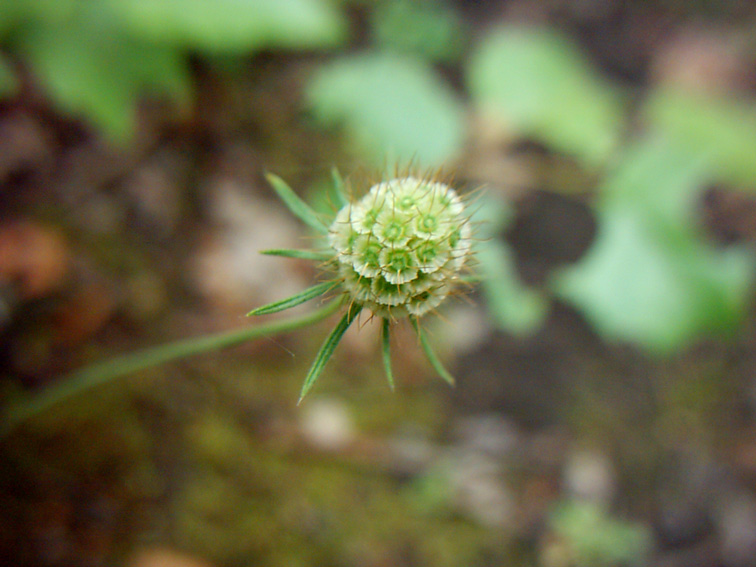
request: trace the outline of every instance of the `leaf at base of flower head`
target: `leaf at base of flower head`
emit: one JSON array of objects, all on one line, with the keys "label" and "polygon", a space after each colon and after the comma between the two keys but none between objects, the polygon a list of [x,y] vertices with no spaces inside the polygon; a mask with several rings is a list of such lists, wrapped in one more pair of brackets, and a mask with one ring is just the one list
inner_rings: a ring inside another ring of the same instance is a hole
[{"label": "leaf at base of flower head", "polygon": [[390,346],[390,337],[389,333],[390,327],[390,322],[388,318],[384,318],[382,325],[382,358],[387,379],[391,390],[394,391],[395,387],[393,373],[391,365]]},{"label": "leaf at base of flower head", "polygon": [[333,254],[310,250],[280,249],[273,249],[269,250],[264,250],[259,253],[272,256],[277,256],[298,259],[310,260],[322,262],[325,262],[333,259]]},{"label": "leaf at base of flower head", "polygon": [[302,387],[298,404],[300,403],[323,371],[327,363],[330,359],[344,334],[351,324],[356,318],[362,309],[362,305],[354,303],[349,306],[347,311],[337,325],[332,331],[321,347],[306,377]]},{"label": "leaf at base of flower head", "polygon": [[428,360],[434,369],[444,381],[446,381],[449,385],[454,386],[456,382],[454,378],[443,365],[433,350],[429,343],[418,322],[416,317],[410,317],[410,320],[417,334],[421,344],[421,346]]},{"label": "leaf at base of flower head", "polygon": [[250,311],[246,316],[253,316],[270,314],[279,312],[299,305],[314,298],[324,294],[338,285],[338,281],[329,281],[317,284],[291,297],[268,304]]},{"label": "leaf at base of flower head", "polygon": [[294,192],[283,179],[273,174],[267,174],[266,178],[290,211],[301,220],[316,231],[324,234],[328,234],[328,228],[320,219],[317,213]]}]

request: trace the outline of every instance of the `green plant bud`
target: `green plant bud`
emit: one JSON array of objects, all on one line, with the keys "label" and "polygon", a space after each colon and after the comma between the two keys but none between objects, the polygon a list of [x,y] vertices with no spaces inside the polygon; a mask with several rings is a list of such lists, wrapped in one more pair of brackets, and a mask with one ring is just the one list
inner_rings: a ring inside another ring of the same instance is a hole
[{"label": "green plant bud", "polygon": [[380,316],[394,318],[410,315],[420,316],[435,308],[449,295],[470,253],[471,231],[463,203],[454,190],[443,183],[412,177],[406,177],[386,181],[373,186],[365,196],[355,203],[348,204],[339,211],[329,229],[329,242],[336,254],[338,269],[346,290],[353,300]]}]

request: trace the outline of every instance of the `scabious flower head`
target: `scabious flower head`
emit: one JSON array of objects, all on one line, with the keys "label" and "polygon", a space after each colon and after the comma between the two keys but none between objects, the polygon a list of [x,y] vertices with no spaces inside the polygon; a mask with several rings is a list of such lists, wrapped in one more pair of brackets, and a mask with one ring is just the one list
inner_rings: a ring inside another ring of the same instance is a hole
[{"label": "scabious flower head", "polygon": [[421,316],[435,308],[448,296],[470,253],[471,245],[471,230],[462,202],[454,190],[445,184],[414,177],[404,177],[376,184],[359,202],[346,204],[338,213],[330,227],[328,240],[336,255],[339,275],[343,278],[344,286],[353,299],[378,316],[396,318],[408,315]]},{"label": "scabious flower head", "polygon": [[400,177],[377,183],[358,201],[349,201],[344,194],[340,177],[335,173],[336,197],[344,203],[330,223],[326,223],[279,178],[271,175],[269,181],[290,210],[311,227],[326,236],[329,247],[327,251],[271,250],[266,253],[282,256],[318,260],[334,272],[334,279],[322,282],[294,296],[254,310],[249,315],[257,315],[282,311],[341,287],[347,303],[346,312],[323,345],[305,380],[300,401],[320,374],[342,336],[364,307],[383,320],[382,344],[384,364],[389,383],[393,387],[389,348],[389,325],[396,320],[407,316],[415,329],[422,347],[435,370],[449,383],[455,382],[431,349],[416,319],[435,309],[453,292],[472,253],[471,227],[463,201],[449,185],[432,179],[409,176]]}]

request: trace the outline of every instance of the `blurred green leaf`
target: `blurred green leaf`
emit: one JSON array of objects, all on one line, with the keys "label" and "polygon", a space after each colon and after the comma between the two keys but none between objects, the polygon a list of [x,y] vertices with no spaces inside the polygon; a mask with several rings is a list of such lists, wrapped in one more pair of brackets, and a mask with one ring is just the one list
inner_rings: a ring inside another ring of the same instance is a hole
[{"label": "blurred green leaf", "polygon": [[10,0],[0,0],[0,38],[4,39],[7,34],[14,29],[17,24],[19,16],[19,7],[17,2],[13,2]]},{"label": "blurred green leaf", "polygon": [[476,227],[476,237],[484,240],[496,236],[508,228],[515,217],[515,212],[506,196],[499,194],[493,194],[493,192],[487,190],[483,190],[470,201],[469,208],[471,211],[471,224]]},{"label": "blurred green leaf", "polygon": [[708,182],[708,161],[682,151],[670,141],[662,137],[650,136],[627,148],[623,154],[623,159],[614,170],[607,175],[599,188],[601,207],[637,209],[647,218],[650,224],[674,230],[688,232],[695,229],[697,204],[701,188]]},{"label": "blurred green leaf", "polygon": [[316,118],[328,125],[343,124],[360,145],[381,164],[387,160],[405,162],[412,160],[426,166],[436,166],[453,157],[462,147],[464,135],[463,108],[448,86],[442,82],[429,66],[415,59],[389,54],[371,53],[342,58],[321,68],[312,79],[307,90],[308,101]]},{"label": "blurred green leaf", "polygon": [[66,112],[91,120],[115,141],[125,142],[134,131],[136,105],[142,96],[151,94],[166,95],[174,102],[188,104],[192,92],[186,58],[189,49],[205,52],[245,53],[262,48],[307,48],[333,45],[345,38],[346,24],[340,10],[328,0],[27,0],[0,0],[0,36],[29,63],[33,73],[46,88],[53,102]]},{"label": "blurred green leaf", "polygon": [[126,38],[107,27],[99,29],[84,22],[62,27],[36,27],[24,36],[21,49],[31,62],[36,75],[49,91],[54,100],[64,111],[90,119],[117,141],[126,141],[135,129],[135,108],[142,94],[150,92],[169,96],[172,100],[186,104],[190,98],[191,86],[185,61],[179,52]]},{"label": "blurred green leaf", "polygon": [[514,217],[514,212],[505,199],[482,192],[473,203],[474,210],[471,221],[476,228],[475,237],[479,242],[475,248],[477,264],[474,268],[475,274],[481,282],[486,297],[488,310],[497,326],[504,330],[516,335],[526,335],[532,333],[540,326],[547,314],[549,305],[546,299],[540,292],[526,287],[520,280],[511,249],[500,237]]},{"label": "blurred green leaf", "polygon": [[748,251],[738,247],[718,248],[706,241],[696,228],[694,216],[695,200],[706,181],[706,163],[682,153],[673,145],[660,140],[642,142],[628,152],[617,170],[607,179],[597,214],[599,226],[594,245],[581,261],[555,278],[554,286],[558,294],[581,309],[596,328],[609,338],[632,341],[654,351],[663,352],[681,347],[702,333],[730,330],[742,319],[753,277],[753,255]]},{"label": "blurred green leaf", "polygon": [[668,89],[654,91],[645,105],[645,116],[650,125],[667,135],[678,145],[695,156],[699,156],[708,160],[718,180],[756,190],[756,106],[739,101]]},{"label": "blurred green leaf", "polygon": [[445,62],[454,61],[461,53],[464,46],[466,35],[461,18],[448,4],[434,0],[390,0],[378,3],[372,11],[372,30],[377,44],[381,47],[415,55],[433,61]]},{"label": "blurred green leaf", "polygon": [[484,39],[469,65],[468,84],[476,106],[483,115],[498,120],[504,128],[511,129],[514,133],[535,138],[559,151],[566,152],[593,165],[601,165],[617,145],[623,126],[623,105],[621,99],[611,86],[601,80],[584,55],[569,41],[553,30],[516,27],[504,27]]},{"label": "blurred green leaf", "polygon": [[136,36],[148,40],[210,51],[223,51],[246,52],[263,48],[311,48],[333,46],[343,41],[346,35],[346,23],[339,10],[328,0],[108,0],[123,26]]},{"label": "blurred green leaf", "polygon": [[590,502],[566,501],[554,508],[549,519],[549,525],[570,555],[565,564],[593,567],[624,565],[643,565],[652,546],[652,538],[650,529],[641,524],[621,520],[610,516],[599,506]]},{"label": "blurred green leaf", "polygon": [[548,311],[548,302],[541,294],[528,288],[520,281],[510,249],[504,243],[497,240],[482,242],[477,248],[476,255],[479,265],[476,270],[480,275],[489,310],[496,324],[501,328],[516,335],[525,335],[533,332],[541,325]]},{"label": "blurred green leaf", "polygon": [[752,277],[752,257],[741,249],[718,251],[691,240],[665,240],[663,232],[649,224],[637,210],[608,209],[599,216],[601,227],[594,247],[584,260],[557,279],[557,291],[562,297],[578,306],[598,329],[609,338],[631,341],[655,351],[663,352],[684,346],[702,332],[726,329],[737,323],[741,318]]},{"label": "blurred green leaf", "polygon": [[35,25],[40,24],[60,26],[65,25],[79,13],[93,9],[91,4],[87,7],[84,0],[0,0],[0,35],[4,35],[13,30],[25,25]]}]

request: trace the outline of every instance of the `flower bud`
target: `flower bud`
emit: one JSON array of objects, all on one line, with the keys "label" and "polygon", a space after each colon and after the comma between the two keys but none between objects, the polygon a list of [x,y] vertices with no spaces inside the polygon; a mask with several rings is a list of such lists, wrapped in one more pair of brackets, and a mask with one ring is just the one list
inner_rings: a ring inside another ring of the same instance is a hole
[{"label": "flower bud", "polygon": [[358,202],[348,204],[339,211],[329,229],[329,242],[336,254],[339,274],[347,291],[355,301],[380,316],[395,318],[409,315],[420,316],[435,308],[449,295],[470,253],[471,231],[463,203],[454,190],[445,184],[412,177],[405,177],[378,183]]}]

